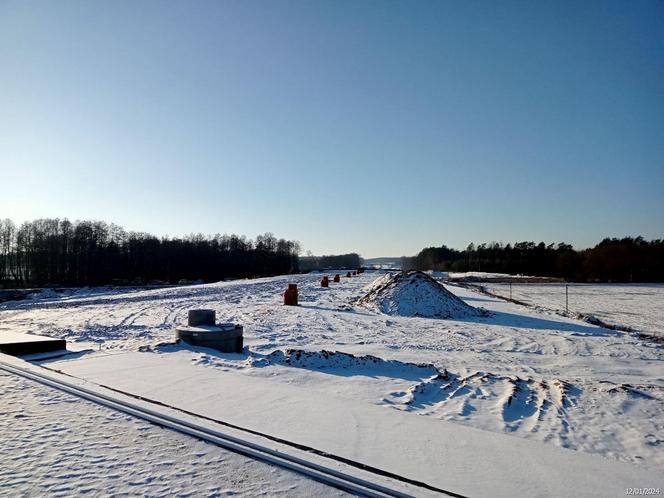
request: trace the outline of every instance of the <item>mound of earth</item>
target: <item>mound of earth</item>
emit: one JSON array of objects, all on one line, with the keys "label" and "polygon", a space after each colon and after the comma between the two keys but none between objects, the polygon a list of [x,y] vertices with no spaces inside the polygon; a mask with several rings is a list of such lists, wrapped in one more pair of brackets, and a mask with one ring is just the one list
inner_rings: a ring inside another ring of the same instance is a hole
[{"label": "mound of earth", "polygon": [[378,310],[386,314],[413,317],[441,318],[446,319],[464,318],[485,315],[486,311],[472,307],[450,292],[441,284],[428,275],[419,271],[410,271],[382,277],[369,287],[368,292],[355,303]]}]

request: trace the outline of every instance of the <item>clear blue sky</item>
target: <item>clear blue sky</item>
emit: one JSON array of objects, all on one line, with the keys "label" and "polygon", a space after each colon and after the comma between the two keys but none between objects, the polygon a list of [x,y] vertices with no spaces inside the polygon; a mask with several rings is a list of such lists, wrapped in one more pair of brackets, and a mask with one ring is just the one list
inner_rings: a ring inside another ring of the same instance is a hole
[{"label": "clear blue sky", "polygon": [[472,241],[563,240],[584,248],[604,237],[642,234],[648,238],[664,238],[664,1],[501,2],[281,1],[0,1],[0,216],[20,221],[41,217],[100,219],[160,235],[199,232],[256,235],[267,231],[299,241],[315,254],[357,251],[366,257],[411,254],[430,244],[463,247]]}]

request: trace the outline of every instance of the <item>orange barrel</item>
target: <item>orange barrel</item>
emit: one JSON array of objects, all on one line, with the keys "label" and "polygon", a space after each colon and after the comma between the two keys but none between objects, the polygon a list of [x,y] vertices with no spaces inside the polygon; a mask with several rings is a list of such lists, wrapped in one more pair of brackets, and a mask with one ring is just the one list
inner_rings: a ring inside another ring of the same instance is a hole
[{"label": "orange barrel", "polygon": [[297,306],[298,304],[298,293],[297,284],[288,284],[288,289],[283,293],[284,299],[284,305]]}]

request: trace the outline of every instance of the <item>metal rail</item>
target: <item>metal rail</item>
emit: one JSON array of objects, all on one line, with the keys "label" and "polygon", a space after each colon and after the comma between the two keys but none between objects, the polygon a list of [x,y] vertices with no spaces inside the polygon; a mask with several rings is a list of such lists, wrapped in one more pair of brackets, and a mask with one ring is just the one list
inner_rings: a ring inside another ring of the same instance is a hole
[{"label": "metal rail", "polygon": [[[144,407],[132,402],[98,392],[15,365],[0,360],[0,369],[66,392],[93,402],[137,417],[147,421],[208,442],[235,452],[285,468],[347,492],[370,497],[393,497],[406,498],[414,495],[328,467],[207,427]],[[421,491],[433,491],[444,495],[463,498],[462,495],[423,484]],[[412,485],[412,481],[402,478],[404,483]]]}]

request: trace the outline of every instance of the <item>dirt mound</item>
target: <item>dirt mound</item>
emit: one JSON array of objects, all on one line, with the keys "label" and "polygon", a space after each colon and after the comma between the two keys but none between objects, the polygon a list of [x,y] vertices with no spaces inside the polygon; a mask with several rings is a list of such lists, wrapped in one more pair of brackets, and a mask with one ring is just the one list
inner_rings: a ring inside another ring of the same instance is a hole
[{"label": "dirt mound", "polygon": [[452,319],[486,315],[486,311],[472,307],[450,292],[442,285],[427,274],[417,271],[410,271],[382,277],[369,287],[369,291],[355,303],[392,315]]},{"label": "dirt mound", "polygon": [[370,372],[376,375],[405,378],[418,378],[434,376],[442,373],[432,364],[404,362],[396,360],[388,360],[370,355],[357,356],[352,354],[339,351],[307,351],[299,349],[287,349],[286,351],[276,350],[265,357],[272,363],[302,368],[322,370],[339,370],[354,371],[364,375]]}]

